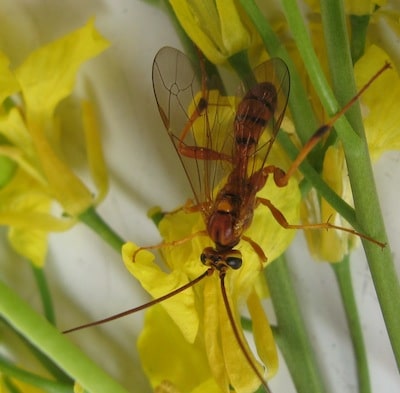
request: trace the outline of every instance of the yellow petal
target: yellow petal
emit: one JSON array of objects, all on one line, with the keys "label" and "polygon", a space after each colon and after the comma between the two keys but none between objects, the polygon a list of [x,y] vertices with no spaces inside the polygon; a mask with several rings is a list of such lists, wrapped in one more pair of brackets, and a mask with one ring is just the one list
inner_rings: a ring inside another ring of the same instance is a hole
[{"label": "yellow petal", "polygon": [[180,330],[165,311],[161,305],[157,305],[147,311],[146,314],[144,327],[138,339],[137,345],[141,358],[142,366],[153,387],[159,386],[164,380],[168,380],[172,382],[174,386],[182,392],[190,392],[197,386],[210,379],[210,371],[203,346],[197,341],[193,344],[188,343],[184,338]]},{"label": "yellow petal", "polygon": [[229,392],[229,381],[225,365],[225,361],[220,340],[220,331],[218,299],[222,295],[218,289],[219,278],[215,275],[205,280],[203,292],[204,313],[203,318],[203,327],[204,345],[206,349],[208,363],[212,366],[211,371],[214,378],[223,393]]},{"label": "yellow petal", "polygon": [[[213,245],[208,236],[197,236],[192,238],[180,245],[168,247],[160,250],[168,267],[173,271],[178,270],[184,271],[191,280],[197,277],[206,270],[200,261],[200,256],[205,247]],[[187,213],[181,210],[175,213],[166,215],[161,221],[159,225],[159,230],[161,235],[166,242],[185,239],[193,233],[204,230],[204,221],[202,216],[199,212],[195,213]]]},{"label": "yellow petal", "polygon": [[82,103],[83,121],[86,141],[88,162],[91,174],[95,184],[99,192],[96,198],[96,203],[99,203],[105,196],[108,190],[108,175],[101,143],[99,128],[93,107],[90,102],[86,101]]},{"label": "yellow petal", "polygon": [[10,143],[16,147],[18,147],[25,157],[25,159],[33,161],[34,159],[34,149],[30,134],[27,128],[25,120],[21,112],[18,108],[12,108],[11,110],[1,116],[0,117],[0,134],[4,136]]},{"label": "yellow petal", "polygon": [[[158,298],[167,294],[189,282],[187,275],[178,270],[173,271],[169,274],[162,271],[154,262],[154,255],[147,251],[142,251],[138,253],[133,263],[133,254],[139,248],[131,243],[126,243],[122,249],[122,254],[125,265],[131,274],[138,279],[147,292],[151,294],[153,298]],[[198,315],[195,308],[195,304],[193,289],[189,288],[167,300],[163,301],[162,305],[177,325],[188,342],[193,343],[197,334],[199,323]]]},{"label": "yellow petal", "polygon": [[[187,1],[181,0],[170,0],[171,5],[179,22],[187,34],[191,39],[202,51],[209,60],[215,64],[221,64],[227,59],[220,51],[219,49],[222,45],[221,41],[218,42],[220,35],[217,17],[214,12],[212,15],[208,14],[208,18],[205,11],[213,11],[205,7],[203,15],[196,15],[196,9],[192,9],[191,5]],[[202,30],[204,26],[211,31],[211,34],[207,31]],[[204,24],[204,17],[209,20],[209,23]],[[204,16],[200,20],[200,16]],[[215,35],[213,38],[213,32]]]},{"label": "yellow petal", "polygon": [[0,134],[4,136],[10,144],[0,145],[0,154],[11,159],[22,169],[33,178],[43,185],[45,185],[46,181],[39,170],[31,137],[27,129],[26,124],[21,112],[18,108],[13,108],[6,113],[0,116]]},{"label": "yellow petal", "polygon": [[250,35],[243,23],[242,24],[241,16],[234,1],[230,0],[224,1],[214,1],[208,0],[200,2],[189,2],[182,0],[170,0],[171,5],[182,27],[191,39],[201,50],[210,61],[215,64],[221,64],[229,57],[242,50],[247,49],[250,44]]},{"label": "yellow petal", "polygon": [[[259,379],[249,364],[241,350],[236,339],[223,302],[222,295],[218,296],[218,308],[220,331],[220,339],[224,357],[224,361],[230,383],[238,393],[253,392],[257,390],[261,383]],[[237,314],[235,303],[231,300],[230,304],[235,318],[234,322],[237,326],[241,341],[252,363],[258,370],[261,375],[264,374],[262,366],[255,358],[243,334],[240,324],[240,320]],[[236,291],[236,288],[229,289],[230,286],[227,281],[228,297],[232,299],[232,296],[229,296],[230,292]],[[236,271],[231,271],[231,276],[235,275]]]},{"label": "yellow petal", "polygon": [[[373,160],[379,159],[383,152],[390,150],[400,150],[400,114],[397,103],[400,102],[400,79],[396,69],[389,69],[382,74],[365,92],[360,99],[365,118],[364,122],[370,154]],[[370,78],[375,73],[387,62],[391,62],[389,57],[382,49],[372,44],[367,50],[364,55],[355,65],[355,75],[358,89],[364,85]]]},{"label": "yellow petal", "polygon": [[215,380],[210,378],[196,387],[190,392],[192,393],[221,393],[221,391]]},{"label": "yellow petal", "polygon": [[48,239],[48,232],[33,229],[29,230],[22,228],[14,228],[10,228],[8,235],[8,239],[12,247],[16,252],[24,257],[34,265],[39,268],[43,267],[45,263],[47,254],[48,246],[47,237]]},{"label": "yellow petal", "polygon": [[17,226],[17,227],[37,229],[48,231],[54,230],[59,231],[68,229],[72,224],[73,220],[67,219],[56,219],[49,214],[51,200],[43,186],[24,172],[19,170],[8,184],[0,190],[0,220],[2,225]]},{"label": "yellow petal", "polygon": [[24,156],[22,151],[12,146],[6,145],[2,145],[4,146],[0,146],[0,155],[11,160],[18,165],[18,167],[24,171],[28,175],[33,179],[34,179],[40,184],[45,186],[46,182],[38,171],[36,167],[31,164]]},{"label": "yellow petal", "polygon": [[13,74],[9,69],[9,60],[4,54],[0,52],[0,104],[8,97],[19,90],[19,86],[18,82]]},{"label": "yellow petal", "polygon": [[[315,230],[309,229],[304,231],[310,251],[314,259],[321,261],[337,262],[342,260],[343,256],[348,252],[346,236],[343,232],[332,230]],[[308,200],[307,208],[302,212],[304,224],[310,224],[326,222],[328,221],[334,224],[340,225],[340,222],[336,222],[336,218],[340,219],[337,213],[324,199],[317,198],[313,191],[309,196],[311,198],[316,198],[312,201]],[[323,179],[340,195],[342,195],[342,168],[344,164],[343,155],[337,147],[331,146],[326,153],[324,159],[323,173],[328,177]]]},{"label": "yellow petal", "polygon": [[[327,184],[339,195],[347,202],[352,203],[352,199],[347,201],[344,192],[344,182],[346,182],[347,169],[346,169],[343,150],[340,147],[332,146],[327,149],[324,159],[323,170],[323,177]],[[320,230],[321,240],[321,247],[320,258],[326,261],[333,262],[341,261],[345,255],[349,252],[349,239],[351,235],[343,231],[337,230]],[[324,198],[321,201],[321,222],[330,222],[335,225],[349,227],[349,226]]]},{"label": "yellow petal", "polygon": [[[60,39],[33,52],[29,57],[16,71],[17,78],[21,86],[26,106],[26,119],[32,142],[26,143],[23,138],[18,138],[18,144],[29,158],[36,161],[31,163],[42,170],[48,186],[48,191],[63,207],[70,216],[77,216],[93,204],[93,197],[91,193],[80,180],[58,156],[48,141],[47,137],[52,134],[57,127],[53,114],[55,107],[61,99],[71,93],[78,68],[86,60],[101,52],[108,44],[95,29],[93,20],[88,22],[86,26]],[[36,160],[40,160],[39,164]]]},{"label": "yellow petal", "polygon": [[46,232],[61,232],[65,231],[69,229],[75,224],[76,224],[76,220],[72,219],[58,219],[48,214],[32,212],[0,212],[0,225],[24,228],[28,230],[40,229]]},{"label": "yellow petal", "polygon": [[63,231],[69,229],[72,225],[74,221],[57,219],[50,215],[51,200],[39,185],[22,171],[18,171],[10,182],[0,190],[0,225],[10,226],[8,235],[10,243],[15,250],[32,262],[38,267],[42,267],[45,261],[47,250],[47,235],[49,231]]},{"label": "yellow petal", "polygon": [[277,350],[271,328],[269,322],[260,302],[257,294],[253,291],[247,300],[247,303],[253,326],[253,333],[257,351],[260,357],[267,369],[267,378],[269,379],[273,377],[278,370],[278,357]]},{"label": "yellow petal", "polygon": [[[316,260],[332,262],[340,262],[343,258],[357,243],[357,237],[342,230],[320,230],[305,230],[306,239],[311,253]],[[328,147],[324,158],[322,175],[327,184],[346,202],[351,206],[353,203],[351,190],[347,175],[347,169],[345,163],[343,149],[339,146],[333,146]],[[341,227],[350,228],[350,226],[325,199],[318,198],[315,191],[311,191],[305,200],[302,210],[302,217],[305,224],[323,223],[327,222]]]},{"label": "yellow petal", "polygon": [[73,173],[67,164],[61,161],[45,137],[40,123],[35,120],[31,119],[30,124],[30,129],[32,137],[41,166],[49,188],[49,192],[63,207],[66,212],[73,217],[77,216],[93,205],[94,199],[92,195],[81,180]]},{"label": "yellow petal", "polygon": [[250,35],[242,21],[242,15],[245,16],[243,10],[241,15],[235,1],[219,0],[214,1],[220,17],[221,33],[224,46],[227,54],[231,55],[246,49],[250,46]]},{"label": "yellow petal", "polygon": [[98,54],[108,47],[109,43],[98,33],[94,26],[94,20],[92,18],[85,26],[53,42],[34,51],[20,67],[16,71],[16,75],[22,91],[28,112],[46,114],[52,114],[56,106],[60,101],[71,93],[74,85],[77,72],[82,63]]},{"label": "yellow petal", "polygon": [[[47,238],[48,232],[40,228],[40,222],[33,221],[35,222],[31,222],[31,228],[12,226],[8,233],[8,239],[13,248],[21,255],[28,259],[30,261],[37,267],[43,267],[45,263],[48,247]],[[25,221],[29,220],[29,214],[24,214],[29,212],[40,213],[46,215],[50,213],[51,200],[44,194],[28,188],[24,194],[17,196],[18,202],[14,200],[11,202],[14,208],[25,216]]]}]

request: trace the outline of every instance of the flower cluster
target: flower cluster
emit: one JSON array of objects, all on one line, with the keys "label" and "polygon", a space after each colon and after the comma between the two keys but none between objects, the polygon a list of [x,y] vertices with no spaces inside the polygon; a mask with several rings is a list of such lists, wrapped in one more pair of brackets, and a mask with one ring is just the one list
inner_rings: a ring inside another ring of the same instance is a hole
[{"label": "flower cluster", "polygon": [[[344,227],[348,225],[331,205],[322,198],[319,190],[311,189],[312,180],[299,174],[290,177],[287,185],[278,188],[271,174],[253,206],[252,223],[237,246],[243,257],[243,264],[239,270],[227,269],[222,286],[221,275],[201,263],[200,256],[206,248],[216,246],[206,234],[207,220],[204,206],[189,204],[169,214],[153,211],[163,241],[161,245],[147,248],[160,249],[164,264],[161,268],[153,254],[129,241],[122,246],[122,255],[126,268],[155,300],[172,292],[178,293],[147,310],[138,345],[142,366],[156,392],[192,393],[211,392],[252,393],[278,372],[278,356],[276,346],[278,342],[299,392],[314,392],[310,386],[319,386],[315,362],[290,284],[290,276],[272,269],[283,264],[281,257],[295,236],[295,231],[284,228],[285,221],[296,226],[325,222]],[[94,211],[94,207],[103,199],[108,189],[107,176],[94,109],[89,101],[82,101],[76,128],[82,132],[85,144],[87,164],[96,193],[82,181],[68,160],[64,150],[63,137],[70,127],[63,114],[62,101],[71,95],[79,67],[108,47],[108,42],[99,34],[92,19],[85,26],[35,51],[18,67],[11,67],[6,54],[0,54],[0,224],[7,227],[9,241],[16,251],[38,267],[43,267],[46,259],[48,232],[68,230],[79,220],[88,223],[88,217],[102,228],[96,230],[118,251],[123,242]],[[286,15],[285,20],[279,10],[268,21],[252,2],[233,0],[206,0],[202,2],[170,0],[171,8],[187,35],[212,63],[222,67],[232,68],[241,76],[251,76],[249,65],[255,66],[266,60],[267,37],[276,40],[269,49],[272,54],[286,59],[294,79],[304,81],[305,87],[294,86],[297,93],[304,91],[302,104],[310,102],[321,124],[326,116],[310,83],[313,79],[300,44],[289,30],[304,24],[304,17],[290,0],[282,2]],[[74,351],[66,339],[27,308],[22,314],[14,307],[15,299],[0,280],[0,314],[13,326],[47,354],[50,373],[60,364],[75,381],[58,369],[61,389],[74,385],[74,391],[102,391],[124,392],[112,379],[91,368],[85,360],[75,362]],[[372,84],[359,100],[371,157],[376,161],[385,151],[400,148],[400,116],[396,105],[400,100],[399,74],[394,67]],[[388,25],[392,35],[399,37],[399,16],[382,0],[350,0],[345,3],[349,24],[367,21],[354,62],[354,75],[357,88],[363,87],[385,62],[396,63],[388,54],[389,43],[377,38],[377,31],[382,24]],[[316,175],[352,209],[353,198],[348,178],[343,138],[329,137],[308,163]],[[318,259],[330,262],[343,262],[358,239],[348,232],[307,230],[305,234],[310,252]],[[206,114],[191,125],[196,141],[204,147],[202,131],[212,123],[231,133],[237,100],[210,89]],[[300,147],[296,135],[268,135],[266,130],[260,137],[260,148],[245,169],[254,174],[259,166],[260,151],[267,152],[268,163],[284,171],[291,167],[288,145]],[[0,389],[36,391],[30,384],[52,388],[54,382],[27,372],[0,356]],[[314,1],[306,1],[310,16],[307,27],[313,36],[308,49],[315,50],[322,59],[319,80],[329,74],[329,54],[322,39],[323,25],[319,5]],[[213,141],[213,150],[223,151],[222,168],[231,152],[226,134],[218,132]],[[270,293],[275,311],[276,327],[269,321],[262,302]],[[282,123],[284,128],[300,125],[292,106],[293,120],[289,112]],[[378,269],[386,269],[391,263],[375,264],[379,279],[392,279]],[[250,316],[252,339],[248,341],[243,328],[250,321],[243,317],[243,312]],[[197,110],[180,102],[184,119]],[[388,325],[398,337],[398,328],[389,312]],[[392,281],[390,290],[385,290],[381,298],[397,292]],[[272,278],[280,278],[278,292],[273,285]],[[214,195],[221,185],[210,181],[206,187],[215,186]],[[233,315],[229,317],[224,292]],[[356,307],[351,320],[357,319]],[[198,92],[190,91],[190,100]],[[238,341],[233,324],[238,330]]]},{"label": "flower cluster", "polygon": [[[66,36],[36,50],[16,69],[10,69],[8,60],[5,54],[0,54],[0,70],[2,77],[0,81],[1,100],[3,104],[0,114],[0,156],[1,160],[0,223],[10,228],[9,239],[15,250],[38,266],[43,266],[46,257],[47,245],[47,234],[52,231],[63,231],[71,227],[79,215],[102,199],[107,191],[107,176],[93,106],[87,101],[81,102],[81,128],[85,136],[88,162],[94,181],[98,189],[96,197],[70,168],[63,155],[62,146],[62,132],[69,132],[63,129],[63,120],[57,110],[62,100],[71,95],[79,67],[86,61],[102,52],[108,46],[108,42],[96,31],[93,19],[86,26]],[[61,207],[64,217],[58,217],[54,209],[54,201]]]}]

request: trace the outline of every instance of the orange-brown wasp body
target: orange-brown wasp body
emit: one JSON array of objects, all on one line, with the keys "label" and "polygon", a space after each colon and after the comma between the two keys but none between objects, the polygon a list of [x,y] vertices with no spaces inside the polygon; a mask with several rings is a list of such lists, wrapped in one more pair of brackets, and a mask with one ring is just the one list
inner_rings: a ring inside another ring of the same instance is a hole
[{"label": "orange-brown wasp body", "polygon": [[[272,59],[257,67],[249,79],[253,81],[252,85],[240,88],[247,91],[239,101],[233,120],[225,122],[223,113],[227,104],[217,95],[216,103],[208,99],[211,94],[206,85],[207,80],[203,77],[201,86],[197,83],[195,73],[185,55],[172,48],[162,48],[156,56],[153,67],[153,84],[160,115],[184,167],[195,196],[195,203],[190,210],[200,210],[203,216],[206,228],[203,234],[209,236],[215,247],[206,247],[200,257],[203,264],[210,267],[210,271],[219,270],[222,292],[229,319],[242,352],[268,392],[268,387],[262,376],[247,354],[236,327],[224,286],[224,278],[228,268],[239,269],[243,263],[240,251],[233,248],[242,240],[248,241],[263,263],[267,259],[260,246],[243,234],[251,225],[255,208],[258,203],[257,194],[264,186],[270,173],[277,177],[283,172],[274,166],[266,166],[267,158],[281,124],[287,104],[289,89],[289,74],[285,63],[279,59]],[[189,109],[194,102],[194,110]],[[200,99],[195,93],[200,92]]]},{"label": "orange-brown wasp body", "polygon": [[[274,167],[266,165],[266,160],[279,129],[286,108],[289,90],[289,73],[283,61],[279,59],[271,59],[255,69],[251,79],[255,82],[247,90],[238,104],[233,122],[224,123],[222,116],[224,105],[219,98],[213,103],[208,102],[209,92],[206,87],[206,81],[202,80],[202,86],[197,83],[195,74],[189,60],[180,52],[171,48],[162,48],[154,59],[153,74],[154,90],[161,116],[183,164],[194,193],[196,203],[193,208],[202,211],[208,236],[214,241],[215,248],[206,248],[201,257],[202,262],[214,266],[219,270],[224,265],[239,269],[241,262],[240,252],[232,249],[243,239],[249,241],[262,260],[266,259],[260,247],[243,235],[252,223],[254,209],[257,203],[257,194],[264,186],[270,172],[280,172]],[[196,93],[201,91],[201,97],[192,113],[188,112],[190,104],[196,101]],[[196,122],[202,122],[201,137],[196,129]],[[171,58],[175,65],[171,66]],[[214,114],[211,119],[210,112]]]}]

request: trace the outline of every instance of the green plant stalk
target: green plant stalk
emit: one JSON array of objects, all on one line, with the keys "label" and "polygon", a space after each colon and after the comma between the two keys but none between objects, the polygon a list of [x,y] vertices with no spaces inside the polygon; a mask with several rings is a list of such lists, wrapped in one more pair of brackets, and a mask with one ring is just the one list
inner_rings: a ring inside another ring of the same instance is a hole
[{"label": "green plant stalk", "polygon": [[235,54],[228,58],[229,63],[240,77],[247,89],[256,83],[249,60],[247,53],[247,51],[242,51]]},{"label": "green plant stalk", "polygon": [[[326,79],[313,47],[297,3],[295,0],[281,0],[287,20],[306,68],[311,81],[325,109],[331,116],[337,113],[341,108],[336,99]],[[345,138],[346,144],[357,151],[359,139],[352,131],[351,127],[345,116],[336,120],[335,127],[341,138]]]},{"label": "green plant stalk", "polygon": [[351,40],[350,44],[352,61],[354,65],[364,53],[366,41],[366,35],[370,19],[370,15],[350,15],[351,36]]},{"label": "green plant stalk", "polygon": [[[356,214],[356,218],[365,233],[370,234],[376,239],[387,243],[387,237],[376,190],[368,148],[360,111],[356,109],[348,112],[348,117],[359,140],[356,150],[352,145],[347,143],[347,135],[338,131],[344,147],[351,186],[353,193]],[[400,286],[389,245],[382,250],[370,242],[363,241],[364,248],[379,301],[398,366],[400,369]],[[343,91],[343,100],[356,94],[355,83],[350,83],[342,76],[347,75],[354,79],[349,47],[347,40],[344,10],[336,3],[336,11],[332,6],[332,2],[324,0],[321,7],[323,21],[330,19],[330,23],[325,23],[325,36],[329,60],[335,85],[335,91]],[[339,37],[344,45],[336,45]]]},{"label": "green plant stalk", "polygon": [[[345,15],[343,3],[339,1],[335,4],[325,1],[321,1],[321,13],[328,56],[328,58],[335,95],[341,105],[345,105],[354,95],[356,91],[356,87],[354,79],[353,64],[345,21]],[[349,258],[347,255],[341,263],[331,265],[335,273],[339,286],[343,305],[345,310],[355,355],[359,389],[359,393],[370,393],[371,389],[366,352],[361,325],[359,319],[359,315],[353,291],[349,265]],[[362,130],[362,136],[364,132],[360,109],[358,104],[351,107],[345,114],[350,123],[355,130]],[[341,59],[339,66],[337,59]]]},{"label": "green plant stalk", "polygon": [[0,314],[11,325],[58,365],[69,375],[81,384],[88,391],[99,393],[126,393],[128,392],[94,363],[44,318],[38,314],[23,300],[0,280]]},{"label": "green plant stalk", "polygon": [[[353,66],[350,49],[343,2],[334,2],[321,0],[321,10],[322,24],[324,33],[329,65],[330,73],[332,80],[333,92],[341,108],[354,97],[357,91],[354,77]],[[359,105],[357,103],[347,110],[345,115],[354,130],[363,129],[363,122]],[[363,131],[358,134],[363,135]]]},{"label": "green plant stalk", "polygon": [[356,364],[358,377],[358,389],[359,393],[371,393],[371,389],[367,357],[364,341],[361,323],[359,318],[359,314],[354,294],[350,269],[350,259],[348,255],[339,263],[332,263],[331,266],[335,274],[339,287],[345,311],[351,337],[356,360]]},{"label": "green plant stalk", "polygon": [[297,296],[293,288],[289,271],[285,257],[283,255],[266,267],[265,274],[278,323],[278,327],[274,330],[274,335],[277,339],[279,347],[283,354],[297,390],[300,393],[322,393],[326,391],[323,385],[309,338],[308,338],[297,300]]},{"label": "green plant stalk", "polygon": [[47,357],[41,352],[28,340],[19,332],[14,329],[1,315],[0,317],[0,321],[17,335],[19,338],[37,360],[46,370],[53,378],[60,382],[68,384],[68,383],[72,384],[73,380],[60,369],[52,360]]},{"label": "green plant stalk", "polygon": [[[353,193],[357,220],[363,232],[386,243],[387,239],[381,215],[376,191],[374,184],[367,145],[364,139],[353,131],[346,119],[343,117],[337,120],[335,127],[344,146]],[[386,325],[398,366],[400,366],[400,321],[400,288],[389,246],[387,246],[382,250],[371,242],[363,241],[364,248]],[[300,13],[295,0],[282,0],[288,22],[314,86],[326,110],[331,114],[337,112],[339,107],[324,77],[315,53],[312,47]],[[340,58],[337,58],[338,66],[340,65]]]},{"label": "green plant stalk", "polygon": [[10,362],[1,356],[0,357],[0,372],[3,374],[36,387],[44,390],[49,393],[73,393],[73,384],[67,384],[59,382],[49,380],[15,366]]},{"label": "green plant stalk", "polygon": [[39,268],[30,263],[40,295],[44,314],[46,318],[50,323],[54,325],[56,324],[55,320],[55,316],[52,301],[51,296],[48,285],[44,270],[43,268]]},{"label": "green plant stalk", "polygon": [[95,232],[113,248],[120,254],[122,246],[125,242],[117,233],[113,231],[110,227],[98,214],[94,207],[90,207],[78,217],[80,221],[85,224]]}]

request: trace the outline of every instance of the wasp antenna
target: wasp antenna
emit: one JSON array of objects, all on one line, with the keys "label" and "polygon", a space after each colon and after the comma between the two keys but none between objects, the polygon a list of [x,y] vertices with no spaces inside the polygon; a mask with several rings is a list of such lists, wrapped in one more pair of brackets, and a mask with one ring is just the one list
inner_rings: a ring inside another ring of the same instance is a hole
[{"label": "wasp antenna", "polygon": [[385,62],[385,63],[362,87],[357,93],[354,97],[352,97],[340,111],[332,117],[326,125],[330,127],[332,127],[336,120],[344,114],[360,97],[370,86],[383,72],[389,69],[391,69],[391,64],[387,62]]},{"label": "wasp antenna", "polygon": [[342,109],[329,119],[329,121],[317,129],[317,130],[306,143],[298,154],[298,155],[290,167],[286,172],[285,176],[279,179],[279,184],[286,185],[289,179],[293,175],[301,164],[307,157],[310,152],[317,144],[321,139],[329,133],[337,120],[347,112],[360,97],[379,76],[385,71],[391,68],[390,63],[386,62],[369,80],[358,92],[355,96],[350,99],[342,108]]},{"label": "wasp antenna", "polygon": [[268,384],[255,365],[245,347],[243,342],[241,338],[236,324],[234,319],[232,310],[230,306],[226,291],[225,282],[225,273],[221,272],[220,276],[221,286],[221,290],[224,303],[228,316],[229,321],[231,326],[236,340],[239,347],[247,361],[250,366],[259,379],[266,392],[267,393],[272,393],[268,385]]},{"label": "wasp antenna", "polygon": [[92,322],[69,329],[62,332],[64,334],[70,333],[76,331],[103,324],[120,318],[137,312],[145,309],[162,302],[174,296],[195,285],[207,276],[211,275],[214,270],[210,268],[203,273],[192,281],[186,284],[163,296],[142,305],[122,312],[103,319]]}]

